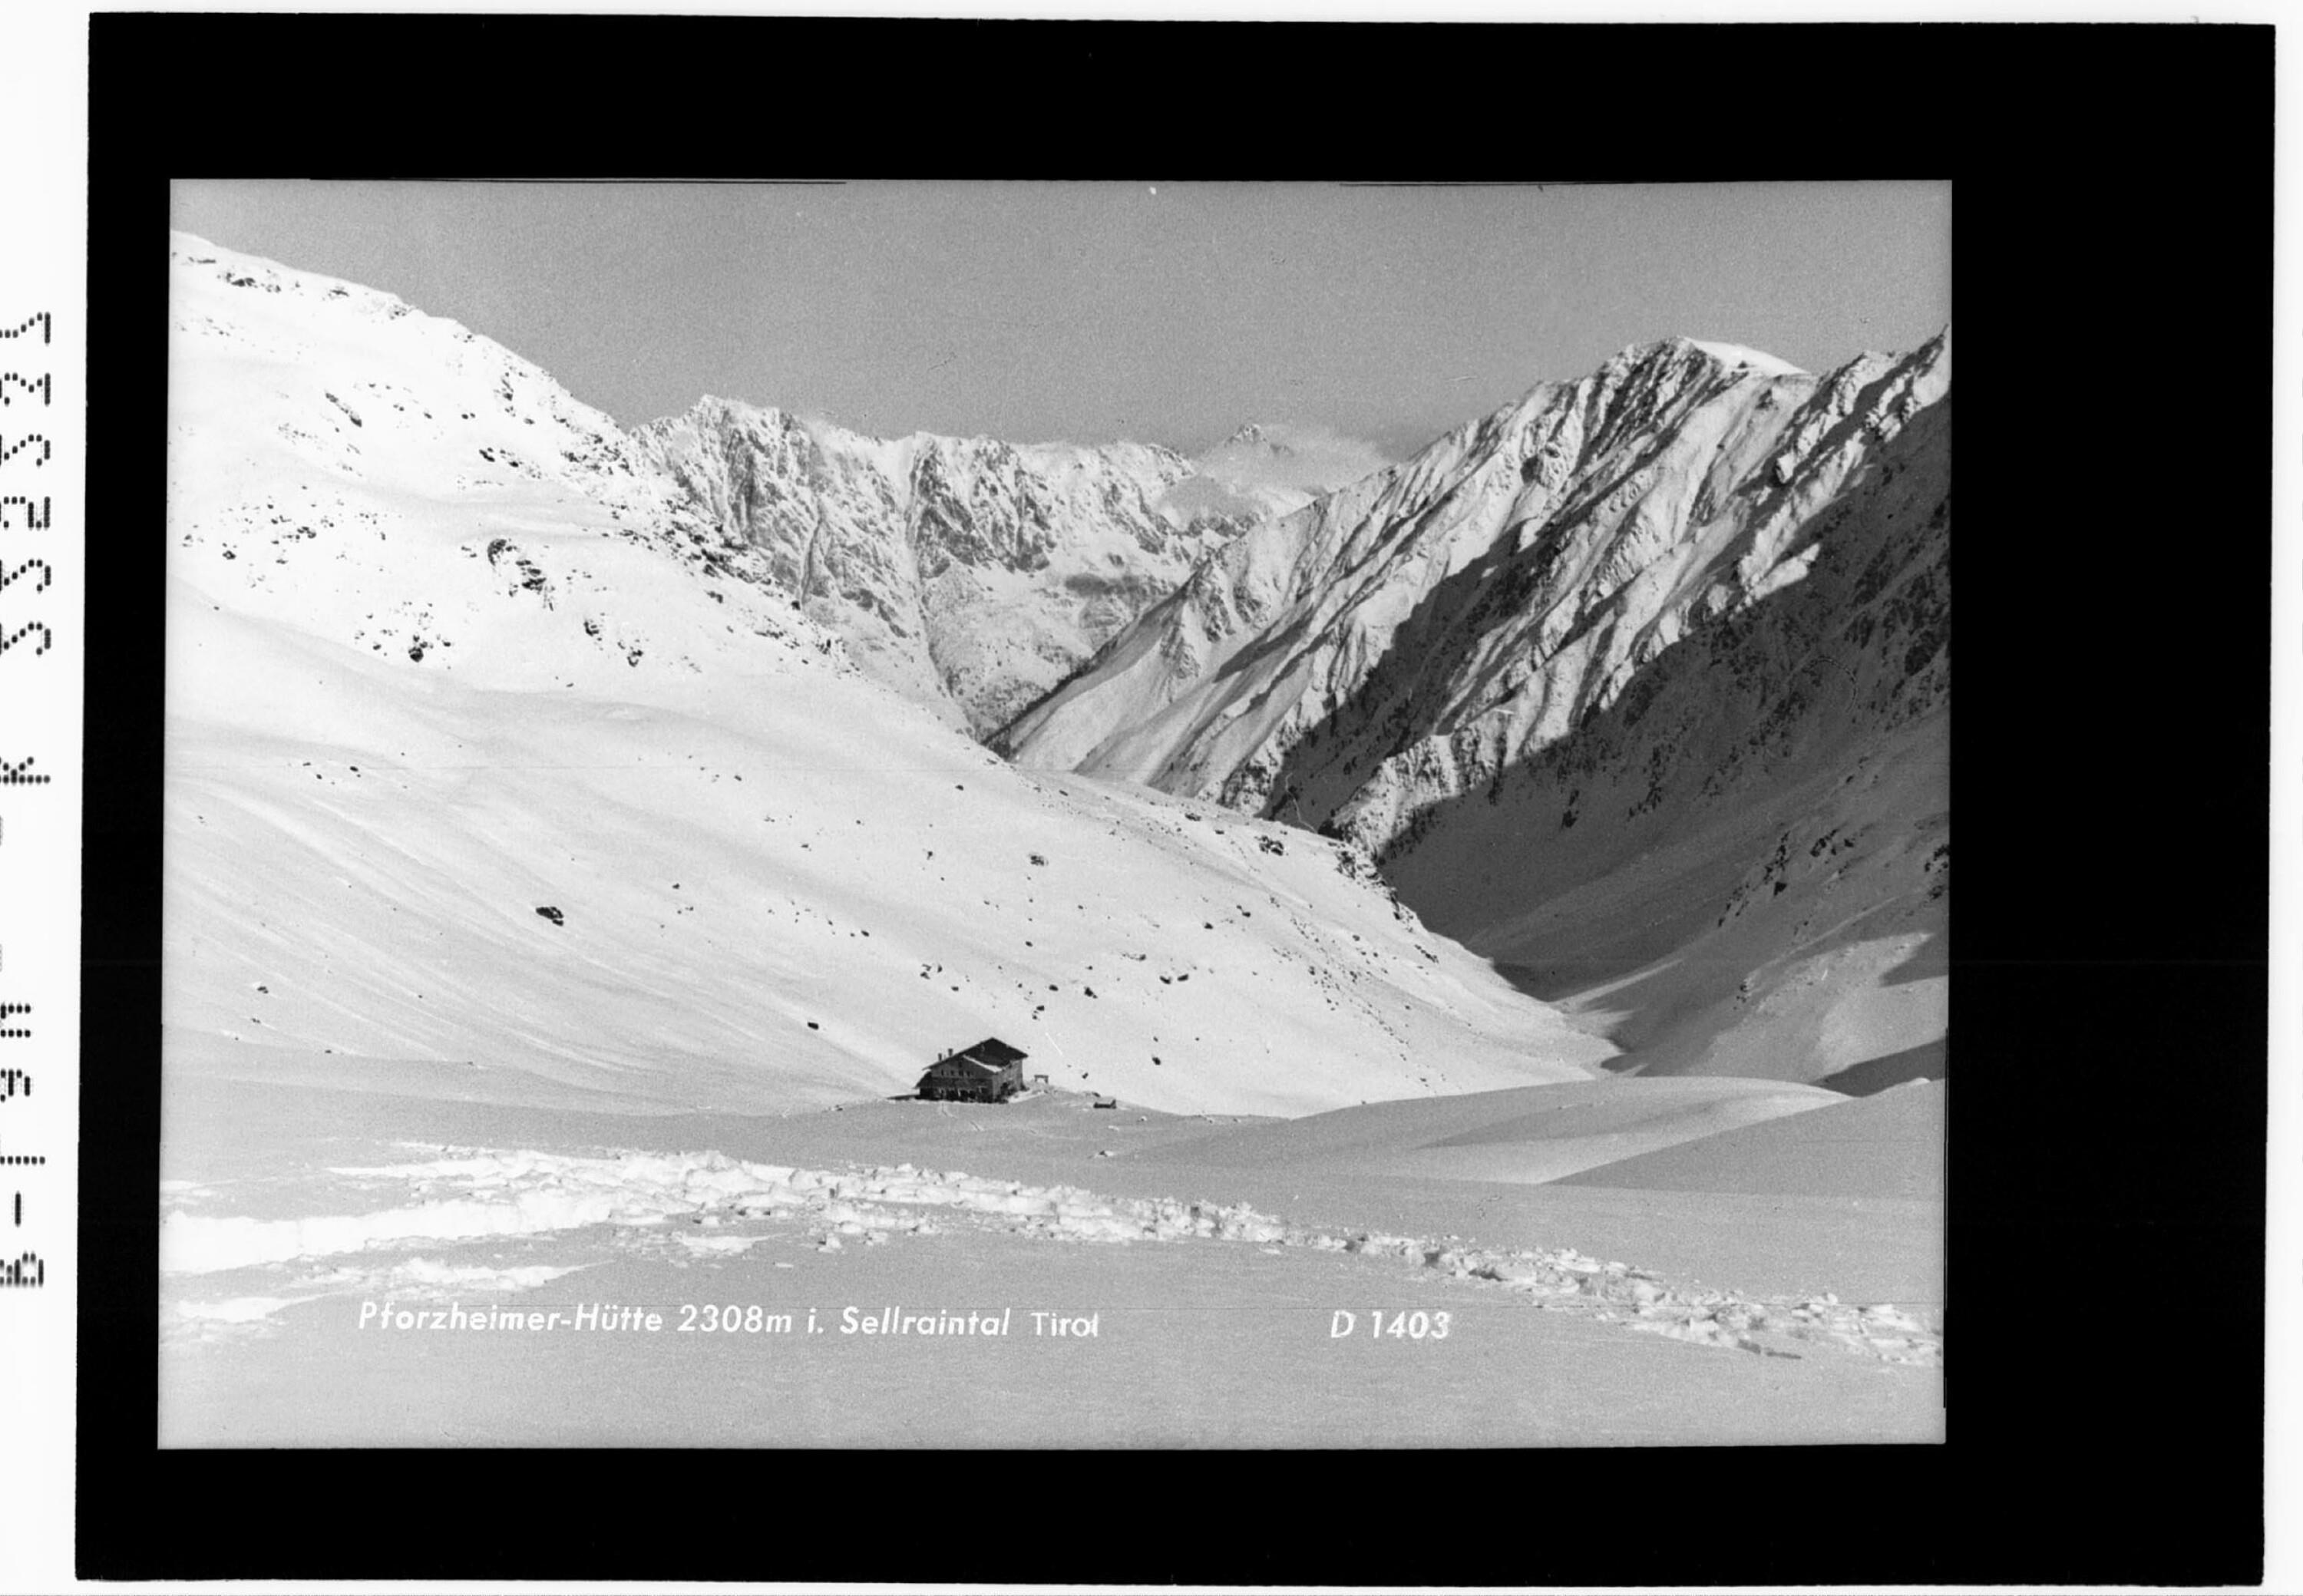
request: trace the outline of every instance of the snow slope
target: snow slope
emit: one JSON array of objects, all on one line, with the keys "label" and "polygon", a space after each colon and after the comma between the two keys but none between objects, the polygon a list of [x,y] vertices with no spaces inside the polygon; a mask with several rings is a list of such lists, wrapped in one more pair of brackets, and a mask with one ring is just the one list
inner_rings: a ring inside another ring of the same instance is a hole
[{"label": "snow slope", "polygon": [[1874,1062],[1940,1044],[1947,1030],[1950,893],[1948,397],[1872,450],[1866,472],[1811,520],[1802,577],[1701,629],[1649,663],[1617,699],[1473,795],[1422,808],[1387,862],[1389,879],[1438,925],[1512,968],[1530,992],[1566,1001],[1649,1075],[1692,1073],[1818,1081],[1860,1092],[1905,1077]]},{"label": "snow slope", "polygon": [[1579,383],[1542,384],[1517,404],[1447,435],[1413,460],[1243,536],[993,742],[1024,764],[1127,777],[1358,840],[1421,915],[1590,1016],[1645,1068],[1812,1079],[1942,1035],[1944,1017],[1939,938],[1948,876],[1949,333],[1902,357],[1867,355],[1821,378],[1736,346],[1677,341],[1628,350]]},{"label": "snow slope", "polygon": [[1843,1103],[1839,1095],[1816,1087],[1749,1080],[1613,1080],[1555,1085],[1453,1097],[1374,1103],[1279,1123],[1253,1126],[1203,1137],[1151,1157],[1189,1164],[1247,1165],[1283,1170],[1301,1167],[1347,1167],[1356,1174],[1540,1184],[1634,1156],[1715,1139],[1726,1131]]},{"label": "snow slope", "polygon": [[173,237],[164,1020],[219,1071],[403,1068],[464,1073],[470,1100],[770,1110],[906,1090],[936,1051],[997,1033],[1030,1051],[1029,1070],[1175,1110],[1301,1113],[1373,1099],[1582,1078],[1608,1052],[1393,903],[1352,849],[1197,804],[1013,770],[860,673],[778,578],[776,555],[713,521],[606,420],[507,350],[379,293],[255,260]]},{"label": "snow slope", "polygon": [[1946,1085],[1915,1079],[1878,1094],[1835,1103],[1815,1114],[1759,1123],[1580,1170],[1564,1178],[1571,1185],[1634,1189],[1775,1194],[1799,1193],[1841,1198],[1941,1201],[1945,1186]]},{"label": "snow slope", "polygon": [[1634,672],[1692,629],[1799,580],[1814,557],[1814,519],[1869,464],[1874,446],[1948,392],[1948,335],[1901,360],[1867,356],[1826,379],[1723,357],[1685,339],[1628,350],[1579,383],[1541,384],[1517,404],[1449,433],[1413,459],[1240,538],[1115,642],[1094,667],[1017,719],[998,739],[1022,764],[1118,775],[1316,825],[1337,815],[1371,849],[1391,844],[1416,804],[1461,791],[1615,700]]}]

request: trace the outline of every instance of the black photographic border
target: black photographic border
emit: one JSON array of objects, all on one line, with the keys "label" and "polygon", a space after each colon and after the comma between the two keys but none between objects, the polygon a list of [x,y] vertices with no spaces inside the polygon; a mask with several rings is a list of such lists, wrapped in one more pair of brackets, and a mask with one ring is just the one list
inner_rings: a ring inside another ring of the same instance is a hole
[{"label": "black photographic border", "polygon": [[[2261,1578],[2270,661],[2264,587],[2270,545],[2273,30],[2266,26],[1311,24],[100,13],[90,18],[89,484],[77,1571],[85,1578],[428,1578],[1400,1584],[2252,1583]],[[828,175],[1632,182],[1949,177],[1953,183],[1955,317],[1966,378],[1957,467],[1963,580],[1953,639],[1965,689],[1953,734],[1961,842],[1952,1002],[1960,1082],[1953,1099],[1946,1445],[1389,1453],[1099,1453],[1031,1477],[1092,1481],[1078,1512],[1025,1510],[966,1527],[873,1524],[841,1489],[855,1466],[1022,1472],[1038,1458],[987,1454],[156,1450],[157,1057],[167,283],[160,241],[172,177],[524,177]]]}]

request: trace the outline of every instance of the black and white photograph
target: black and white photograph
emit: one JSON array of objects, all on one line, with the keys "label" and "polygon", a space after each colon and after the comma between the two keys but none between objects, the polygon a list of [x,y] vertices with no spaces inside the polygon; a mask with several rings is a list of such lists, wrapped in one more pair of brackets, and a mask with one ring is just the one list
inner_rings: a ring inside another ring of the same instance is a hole
[{"label": "black and white photograph", "polygon": [[[2294,854],[2295,324],[2272,26],[2243,12],[2108,23],[1838,22],[1686,8],[1642,21],[1533,7],[1249,14],[620,14],[21,12],[0,65],[0,862],[2,1591],[237,1581],[604,1589],[2282,1588],[2294,1565],[2297,1114]],[[1953,321],[1969,354],[1960,613],[1951,611]]]},{"label": "black and white photograph", "polygon": [[157,1431],[161,1448],[1379,1448],[1931,1444],[1943,1441],[1951,853],[1951,180],[1484,182],[1122,180],[423,181],[181,177],[169,189]]}]

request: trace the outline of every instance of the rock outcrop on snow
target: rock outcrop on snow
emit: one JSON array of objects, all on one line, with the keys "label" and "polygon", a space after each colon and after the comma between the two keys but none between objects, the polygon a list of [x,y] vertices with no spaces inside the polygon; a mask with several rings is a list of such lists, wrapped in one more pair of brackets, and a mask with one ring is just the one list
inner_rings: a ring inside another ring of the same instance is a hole
[{"label": "rock outcrop on snow", "polygon": [[[1949,333],[1903,356],[1866,355],[1820,378],[1740,347],[1678,340],[1628,350],[1582,381],[1541,384],[1516,404],[1445,435],[1414,458],[1245,535],[1207,561],[1071,681],[1006,727],[993,743],[1024,764],[1122,777],[1333,833],[1365,848],[1418,912],[1558,995],[1681,957],[1701,924],[1663,938],[1650,912],[1614,925],[1624,896],[1676,899],[1718,933],[1810,874],[1829,886],[1810,909],[1742,950],[1727,986],[1747,1009],[1777,988],[1873,990],[1939,928],[1948,806],[1942,756],[1948,702]],[[1846,1024],[1806,1004],[1765,1068],[1740,1052],[1737,1072],[1814,1076],[1941,1034],[1940,984],[1877,1024]],[[1707,1032],[1647,1062],[1677,1068],[1723,1068]],[[1658,849],[1684,866],[1666,885]],[[1621,930],[1613,958],[1590,950]]]}]

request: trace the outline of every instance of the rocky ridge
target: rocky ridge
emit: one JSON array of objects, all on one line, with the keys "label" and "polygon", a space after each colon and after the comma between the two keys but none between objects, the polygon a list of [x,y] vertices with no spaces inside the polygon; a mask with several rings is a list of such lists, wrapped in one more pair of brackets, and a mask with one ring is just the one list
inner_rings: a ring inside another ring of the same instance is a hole
[{"label": "rocky ridge", "polygon": [[[331,309],[389,324],[480,393],[449,415],[425,411],[371,380],[331,399],[326,443],[347,464],[359,460],[363,418],[426,424],[456,449],[470,442],[471,481],[496,473],[558,485],[614,505],[635,536],[656,539],[696,570],[787,591],[864,672],[979,737],[989,733],[1060,681],[1209,553],[1261,519],[1299,507],[1338,474],[1354,475],[1371,461],[1334,449],[1295,460],[1280,437],[1250,426],[1196,460],[1152,443],[1026,444],[921,434],[885,440],[786,410],[707,396],[684,414],[626,431],[569,394],[542,369],[453,322],[421,314],[389,293],[293,271],[177,235],[179,261],[222,272],[221,285],[299,300],[319,295]],[[195,311],[178,334],[227,342],[259,336],[251,325]],[[474,428],[500,423],[527,430],[483,440]]]},{"label": "rocky ridge", "polygon": [[[1121,777],[1323,831],[1364,847],[1426,921],[1527,972],[1556,998],[1683,953],[1683,942],[1624,931],[1614,959],[1568,957],[1564,938],[1597,940],[1628,893],[1651,911],[1700,885],[1715,933],[1789,887],[1739,878],[1819,845],[1835,899],[1720,960],[1753,992],[1824,953],[1866,942],[1863,987],[1938,930],[1947,832],[1949,332],[1904,356],[1866,355],[1822,377],[1737,347],[1678,340],[1627,350],[1581,382],[1541,384],[1518,403],[1443,436],[1414,459],[1250,532],[1211,558],[1078,675],[993,739],[1020,763]],[[1793,1050],[1806,1075],[1860,1062],[1884,1033],[1903,1041],[1941,1034],[1940,1002],[1826,1043],[1810,1034]],[[1910,912],[1886,935],[1874,916],[1892,902]],[[1660,849],[1681,861],[1668,891],[1653,857]],[[1700,1067],[1709,1043],[1681,1048],[1677,1062]],[[1666,916],[1690,939],[1704,928],[1682,913]]]},{"label": "rocky ridge", "polygon": [[1124,443],[1089,447],[916,435],[888,441],[780,410],[708,397],[683,416],[637,428],[635,446],[728,541],[756,550],[812,617],[842,634],[866,673],[974,731],[990,731],[1047,690],[1246,522],[1238,514],[1178,519],[1160,508],[1162,495],[1194,475],[1186,459],[1163,447]]},{"label": "rocky ridge", "polygon": [[708,397],[683,415],[638,427],[634,446],[727,545],[755,549],[813,618],[841,635],[865,672],[980,737],[989,735],[1060,682],[1210,554],[1259,521],[1301,508],[1324,489],[1382,462],[1362,447],[1297,448],[1284,429],[1249,425],[1194,460],[1162,446],[1129,443],[1021,444],[922,434],[885,440],[783,410]]},{"label": "rocky ridge", "polygon": [[1416,805],[1464,791],[1614,702],[1639,670],[1692,629],[1799,580],[1814,557],[1818,512],[1860,475],[1875,449],[1949,388],[1948,334],[1902,359],[1868,355],[1826,378],[1725,358],[1687,339],[1629,350],[1580,383],[1542,384],[1517,404],[1449,433],[1416,457],[1245,536],[1198,570],[1077,679],[1004,729],[996,743],[1025,764],[1114,774],[1318,827],[1332,821],[1377,853],[1394,846]]}]

